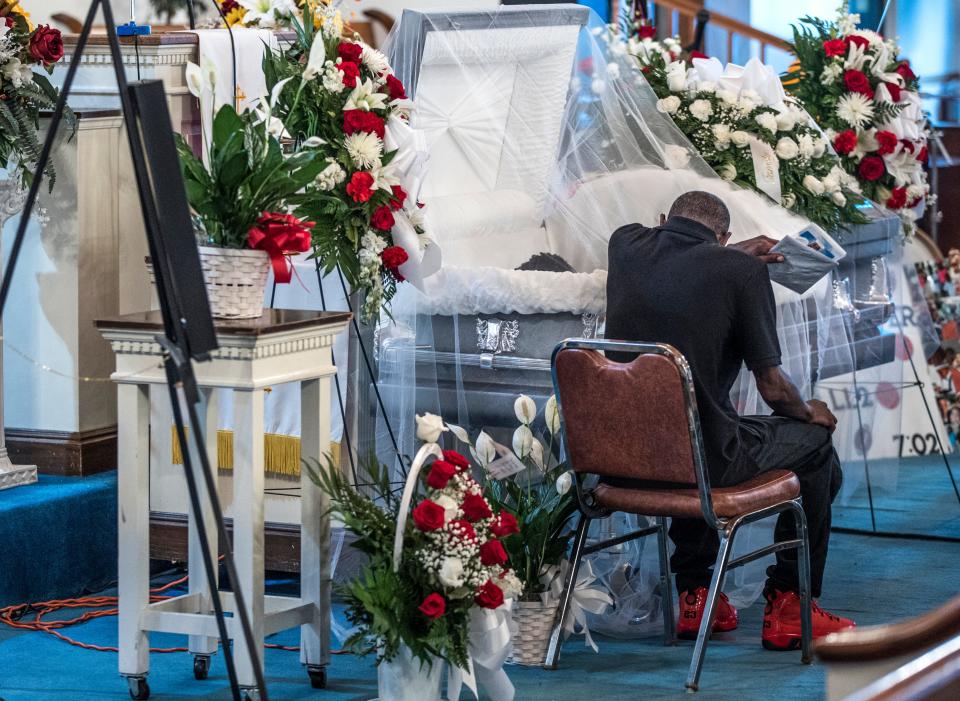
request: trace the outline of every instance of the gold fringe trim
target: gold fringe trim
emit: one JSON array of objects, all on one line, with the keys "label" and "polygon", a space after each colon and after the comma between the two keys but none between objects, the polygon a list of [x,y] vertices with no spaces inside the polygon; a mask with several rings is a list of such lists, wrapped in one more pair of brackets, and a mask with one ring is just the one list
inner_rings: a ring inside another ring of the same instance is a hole
[{"label": "gold fringe trim", "polygon": [[[300,437],[269,433],[264,435],[264,469],[266,473],[294,477],[299,477],[301,473],[301,442]],[[234,469],[234,431],[220,429],[217,433],[217,466],[219,470],[229,471]],[[176,426],[171,426],[172,462],[176,465],[183,464],[183,459],[176,433]],[[331,453],[336,464],[339,464],[340,444],[331,444]]]}]

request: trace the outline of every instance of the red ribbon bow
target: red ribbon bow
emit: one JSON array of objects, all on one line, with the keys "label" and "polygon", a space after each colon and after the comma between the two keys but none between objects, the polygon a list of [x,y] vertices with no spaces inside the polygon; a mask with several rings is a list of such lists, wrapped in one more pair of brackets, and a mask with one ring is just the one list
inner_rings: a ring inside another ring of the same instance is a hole
[{"label": "red ribbon bow", "polygon": [[289,214],[264,212],[248,233],[248,244],[252,249],[265,251],[269,255],[274,272],[274,278],[277,283],[289,283],[292,278],[292,265],[287,256],[308,251],[311,246],[311,229],[315,226],[315,222],[304,222]]}]

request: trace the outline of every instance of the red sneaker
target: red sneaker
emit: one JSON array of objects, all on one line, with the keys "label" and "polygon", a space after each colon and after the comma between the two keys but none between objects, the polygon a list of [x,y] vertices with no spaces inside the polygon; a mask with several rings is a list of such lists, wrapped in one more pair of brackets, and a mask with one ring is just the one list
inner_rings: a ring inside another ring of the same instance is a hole
[{"label": "red sneaker", "polygon": [[[762,640],[763,647],[769,650],[795,650],[801,648],[800,598],[798,593],[774,591],[766,594],[767,602],[764,613]],[[831,633],[854,627],[855,623],[849,619],[840,617],[822,610],[814,600],[811,607],[812,639],[821,638]]]},{"label": "red sneaker", "polygon": [[[700,587],[693,591],[688,590],[680,595],[680,611],[677,626],[677,637],[683,639],[696,639],[698,634],[705,608],[708,592],[707,587]],[[719,598],[712,632],[727,632],[735,630],[738,626],[738,611],[730,604],[726,595],[721,592]]]}]

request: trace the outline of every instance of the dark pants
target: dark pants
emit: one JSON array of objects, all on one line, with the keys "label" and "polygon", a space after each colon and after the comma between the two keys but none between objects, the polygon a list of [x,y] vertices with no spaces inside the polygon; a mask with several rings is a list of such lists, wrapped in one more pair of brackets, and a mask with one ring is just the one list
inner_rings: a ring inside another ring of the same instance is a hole
[{"label": "dark pants", "polygon": [[[750,459],[730,466],[722,475],[711,474],[711,484],[716,487],[733,486],[770,470],[783,469],[794,471],[800,482],[803,507],[807,518],[810,548],[812,596],[820,596],[831,528],[831,505],[841,487],[842,475],[839,459],[832,445],[830,433],[822,427],[783,417],[741,417],[741,449]],[[712,567],[718,554],[719,542],[718,533],[701,520],[673,519],[669,534],[676,546],[671,565],[679,592],[709,586]],[[777,563],[767,569],[767,585],[782,591],[797,591],[799,582],[797,558],[798,549],[777,552]],[[796,538],[794,517],[790,512],[780,515],[775,532],[777,540]]]}]

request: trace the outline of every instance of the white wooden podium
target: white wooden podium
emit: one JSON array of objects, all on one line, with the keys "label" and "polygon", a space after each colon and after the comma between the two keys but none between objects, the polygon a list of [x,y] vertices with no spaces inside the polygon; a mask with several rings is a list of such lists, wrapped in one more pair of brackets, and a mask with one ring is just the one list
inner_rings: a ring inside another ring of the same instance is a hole
[{"label": "white wooden podium", "polygon": [[[193,365],[204,400],[199,413],[206,421],[205,440],[212,462],[216,466],[217,388],[233,388],[235,417],[234,468],[233,549],[257,648],[262,650],[265,636],[294,627],[301,626],[301,658],[315,687],[324,687],[329,660],[331,561],[327,499],[310,479],[307,470],[301,470],[301,598],[264,596],[264,390],[284,382],[301,382],[303,457],[323,460],[329,449],[330,417],[330,379],[336,371],[330,356],[334,337],[347,327],[351,314],[267,309],[259,319],[217,322],[218,349],[210,361]],[[149,457],[150,385],[166,385],[160,346],[154,338],[163,331],[160,312],[147,312],[98,321],[97,326],[116,354],[116,372],[111,376],[118,385],[119,671],[129,682],[132,697],[148,697],[149,631],[188,634],[196,678],[205,678],[210,655],[217,650],[217,628],[200,552],[195,513],[189,512],[189,594],[156,603],[149,602]],[[249,690],[255,686],[253,666],[263,661],[249,659],[237,618],[227,617],[227,630],[236,641],[233,647],[240,684]],[[217,533],[207,506],[202,514],[209,542],[217,543]],[[235,610],[232,594],[220,593],[225,611]],[[169,430],[163,430],[156,438],[169,441]],[[206,505],[206,493],[199,498]]]}]

